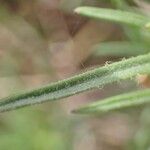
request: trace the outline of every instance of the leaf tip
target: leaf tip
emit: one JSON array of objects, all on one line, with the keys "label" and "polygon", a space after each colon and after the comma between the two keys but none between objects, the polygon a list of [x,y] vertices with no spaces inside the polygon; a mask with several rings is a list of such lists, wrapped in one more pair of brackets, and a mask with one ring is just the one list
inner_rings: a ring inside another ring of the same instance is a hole
[{"label": "leaf tip", "polygon": [[86,12],[88,7],[86,6],[83,6],[75,8],[74,12],[78,14],[81,14],[85,12],[85,10]]},{"label": "leaf tip", "polygon": [[75,13],[80,14],[81,9],[82,8],[78,7],[74,10]]}]

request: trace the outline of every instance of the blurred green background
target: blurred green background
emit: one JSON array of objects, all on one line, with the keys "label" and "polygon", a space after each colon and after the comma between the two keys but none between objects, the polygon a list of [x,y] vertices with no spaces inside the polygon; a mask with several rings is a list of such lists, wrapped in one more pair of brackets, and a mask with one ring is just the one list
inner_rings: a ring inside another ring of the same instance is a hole
[{"label": "blurred green background", "polygon": [[[127,26],[122,26],[108,22],[92,20],[76,15],[73,11],[76,7],[84,5],[120,9],[137,12],[145,15],[150,16],[150,5],[149,1],[131,0],[109,0],[107,1],[101,0],[27,0],[0,0],[0,96],[1,98],[17,91],[35,88],[57,80],[66,78],[95,66],[123,59],[123,58],[145,53],[149,51],[150,43],[150,34],[149,29],[140,29]],[[5,113],[0,113],[0,150],[80,150],[84,149],[89,150],[143,150],[150,150],[150,111],[148,106],[116,113],[102,117],[91,117],[74,115],[69,111],[85,103],[98,99],[121,93],[146,86],[149,86],[149,78],[145,81],[138,79],[140,83],[125,81],[99,90],[93,91],[68,98],[68,101],[49,103],[29,107]],[[102,42],[109,42],[111,41],[127,41],[126,46],[106,45]],[[113,49],[123,50],[120,54],[113,52]],[[135,49],[135,51],[130,50],[130,48]],[[108,53],[104,51],[106,49]]]}]

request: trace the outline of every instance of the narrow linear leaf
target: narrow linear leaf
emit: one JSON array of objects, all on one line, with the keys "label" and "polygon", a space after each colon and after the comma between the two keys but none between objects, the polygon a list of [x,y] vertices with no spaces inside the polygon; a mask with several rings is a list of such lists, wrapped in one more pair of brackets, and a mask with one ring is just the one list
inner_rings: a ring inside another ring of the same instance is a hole
[{"label": "narrow linear leaf", "polygon": [[75,12],[81,15],[88,17],[97,19],[101,19],[105,20],[112,21],[120,23],[127,24],[135,26],[145,26],[150,20],[149,18],[143,15],[134,13],[133,12],[129,12],[121,10],[116,10],[112,9],[102,8],[89,7],[83,6],[84,7],[79,7],[75,9]]},{"label": "narrow linear leaf", "polygon": [[104,66],[87,72],[73,77],[68,79],[56,82],[41,88],[26,92],[14,95],[1,99],[0,104],[0,112],[6,111],[33,104],[40,103],[48,101],[56,100],[76,94],[81,92],[95,88],[101,88],[105,85],[111,83],[127,79],[130,79],[135,76],[139,74],[150,74],[150,53],[148,54],[132,58]]},{"label": "narrow linear leaf", "polygon": [[93,48],[94,50],[94,55],[97,56],[136,56],[142,54],[144,54],[150,52],[150,48],[144,44],[139,43],[135,43],[126,41],[117,41],[113,42],[105,42],[98,44]]},{"label": "narrow linear leaf", "polygon": [[147,90],[142,90],[130,93],[120,95],[104,99],[104,100],[93,103],[78,109],[73,111],[74,113],[91,114],[102,114],[111,111],[120,109],[129,107],[138,106],[142,104],[150,103],[150,89],[145,89]]}]

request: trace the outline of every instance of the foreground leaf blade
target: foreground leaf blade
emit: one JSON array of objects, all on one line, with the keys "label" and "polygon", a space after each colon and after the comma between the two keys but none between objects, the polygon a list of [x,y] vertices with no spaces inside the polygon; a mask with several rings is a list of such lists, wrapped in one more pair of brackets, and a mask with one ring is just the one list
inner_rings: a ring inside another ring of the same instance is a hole
[{"label": "foreground leaf blade", "polygon": [[79,7],[75,9],[75,12],[81,15],[88,17],[97,19],[101,19],[115,22],[131,25],[136,26],[145,26],[150,20],[148,17],[138,14],[131,12],[129,12],[121,10],[116,10],[112,9],[102,8],[89,7],[83,6],[84,7]]},{"label": "foreground leaf blade", "polygon": [[101,114],[106,113],[110,111],[126,108],[136,106],[138,106],[142,104],[150,103],[150,89],[146,89],[148,90],[142,90],[130,93],[120,95],[104,99],[104,100],[93,103],[78,109],[73,111],[74,113],[89,114]]},{"label": "foreground leaf blade", "polygon": [[123,80],[128,79],[130,79],[135,76],[139,74],[150,74],[150,53],[145,55],[135,57],[125,60],[104,66],[87,72],[73,77],[68,79],[57,82],[46,86],[41,88],[26,92],[25,92],[1,99],[0,104],[0,112],[6,111],[33,104],[40,103],[48,101],[56,100],[76,94],[88,90],[95,88],[102,88],[104,85]]}]

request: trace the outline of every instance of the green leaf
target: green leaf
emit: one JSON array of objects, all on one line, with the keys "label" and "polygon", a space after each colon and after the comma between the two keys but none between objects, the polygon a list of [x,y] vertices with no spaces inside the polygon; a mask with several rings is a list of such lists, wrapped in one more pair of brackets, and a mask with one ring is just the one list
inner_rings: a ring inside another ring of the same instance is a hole
[{"label": "green leaf", "polygon": [[120,10],[116,10],[112,9],[100,8],[90,7],[82,6],[84,7],[79,7],[75,9],[75,12],[81,15],[88,17],[97,19],[101,19],[105,20],[112,21],[120,23],[127,24],[135,26],[145,26],[150,20],[149,18],[143,15],[131,12]]},{"label": "green leaf", "polygon": [[132,42],[124,41],[116,41],[114,42],[103,42],[94,46],[94,55],[97,56],[136,56],[140,54],[144,54],[150,52],[150,48],[144,44]]},{"label": "green leaf", "polygon": [[150,103],[150,89],[145,89],[147,90],[142,90],[125,94],[120,95],[104,99],[104,100],[93,103],[78,109],[73,111],[74,113],[91,114],[100,114],[115,110],[121,109],[124,108],[136,106],[147,103]]},{"label": "green leaf", "polygon": [[18,94],[14,95],[1,99],[0,104],[0,112],[6,111],[14,109],[25,106],[48,101],[56,100],[76,94],[81,92],[95,88],[102,88],[104,85],[123,80],[127,79],[131,79],[135,76],[139,74],[150,74],[150,53],[148,54],[132,58],[111,64],[107,64],[104,66],[87,72],[73,77],[68,79],[56,82],[41,88]]}]

